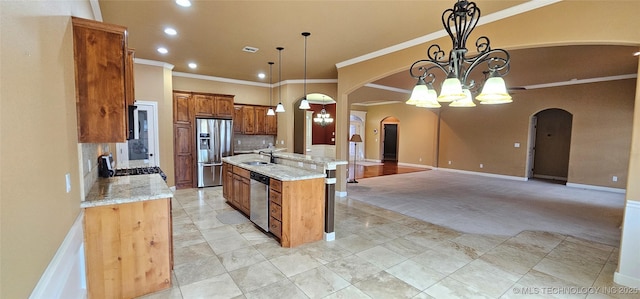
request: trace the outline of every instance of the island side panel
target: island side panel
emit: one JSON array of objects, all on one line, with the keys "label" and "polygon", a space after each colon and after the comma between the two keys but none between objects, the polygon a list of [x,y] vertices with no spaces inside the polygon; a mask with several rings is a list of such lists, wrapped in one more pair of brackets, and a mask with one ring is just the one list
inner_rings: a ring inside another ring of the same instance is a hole
[{"label": "island side panel", "polygon": [[88,294],[88,298],[133,298],[170,287],[170,259],[171,249],[170,238],[169,199],[154,200],[86,208],[85,213],[85,250]]},{"label": "island side panel", "polygon": [[281,245],[284,247],[295,247],[303,244],[322,240],[324,231],[325,196],[324,191],[325,185],[324,178],[295,181],[282,181],[282,232]]}]

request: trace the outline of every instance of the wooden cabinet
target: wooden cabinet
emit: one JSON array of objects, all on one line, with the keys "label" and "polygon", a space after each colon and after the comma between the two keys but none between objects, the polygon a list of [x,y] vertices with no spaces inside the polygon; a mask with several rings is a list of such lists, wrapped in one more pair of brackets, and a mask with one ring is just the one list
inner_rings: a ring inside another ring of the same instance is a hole
[{"label": "wooden cabinet", "polygon": [[192,109],[192,97],[190,93],[174,92],[173,96],[174,140],[174,161],[175,183],[177,189],[194,187],[194,174],[195,170],[194,165],[195,149],[194,140],[195,140],[193,128],[194,119]]},{"label": "wooden cabinet", "polygon": [[270,232],[280,239],[281,246],[286,247],[295,247],[307,243],[317,241],[322,239],[324,230],[324,188],[325,186],[323,178],[295,181],[280,181],[272,178],[270,182],[269,222]]},{"label": "wooden cabinet", "polygon": [[76,86],[76,103],[78,134],[78,141],[82,143],[102,143],[125,142],[127,137],[127,103],[133,103],[133,51],[127,48],[126,27],[108,24],[91,20],[72,17]]},{"label": "wooden cabinet", "polygon": [[266,132],[264,132],[268,135],[277,135],[277,115],[269,116],[267,114],[265,122],[266,124]]},{"label": "wooden cabinet", "polygon": [[277,135],[277,116],[270,116],[266,115],[268,108],[267,106],[245,105],[238,105],[234,107],[234,132],[247,135]]},{"label": "wooden cabinet", "polygon": [[247,215],[250,215],[250,171],[237,166],[233,166],[227,163],[223,163],[223,169],[226,169],[223,179],[223,195],[229,204],[230,204]]},{"label": "wooden cabinet", "polygon": [[255,134],[255,110],[254,106],[243,106],[242,111],[243,124],[242,125],[242,133],[245,134]]},{"label": "wooden cabinet", "polygon": [[233,118],[233,96],[222,95],[204,94],[196,94],[194,93],[193,97],[195,109],[195,113],[196,117],[204,117],[227,118]]},{"label": "wooden cabinet", "polygon": [[170,204],[170,198],[86,208],[84,217],[85,261],[88,298],[134,298],[171,287],[172,247]]},{"label": "wooden cabinet", "polygon": [[234,133],[242,133],[243,121],[243,106],[234,106],[233,119],[233,127]]}]

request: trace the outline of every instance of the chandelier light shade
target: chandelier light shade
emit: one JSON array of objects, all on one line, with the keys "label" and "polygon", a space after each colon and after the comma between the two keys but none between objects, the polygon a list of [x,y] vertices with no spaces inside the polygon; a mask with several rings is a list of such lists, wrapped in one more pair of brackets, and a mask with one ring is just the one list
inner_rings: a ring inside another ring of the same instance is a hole
[{"label": "chandelier light shade", "polygon": [[307,39],[310,34],[309,32],[302,32],[301,35],[304,36],[304,76],[303,87],[304,91],[303,94],[303,98],[298,109],[307,110],[311,108],[307,99],[306,85],[307,63]]},{"label": "chandelier light shade", "polygon": [[270,95],[269,108],[267,112],[267,115],[270,116],[274,116],[275,114],[274,110],[272,106],[272,93],[273,95],[272,88],[272,67],[274,63],[275,62],[268,62],[269,66],[269,91]]},{"label": "chandelier light shade", "polygon": [[[422,59],[413,63],[409,69],[410,75],[418,81],[407,104],[418,105],[418,103],[431,103],[433,95],[427,93],[424,89],[427,85],[424,80],[427,77],[435,78],[431,70],[439,70],[448,76],[442,84],[440,95],[436,97],[438,102],[451,102],[450,107],[472,107],[473,100],[471,94],[483,89],[476,99],[483,104],[497,104],[513,102],[508,92],[503,78],[510,70],[510,56],[508,52],[502,49],[491,49],[489,38],[483,35],[475,41],[477,56],[467,57],[468,50],[465,43],[478,22],[481,14],[479,9],[474,2],[463,0],[457,0],[453,7],[444,11],[442,15],[442,23],[451,40],[453,45],[448,58],[445,58],[445,52],[436,44],[430,46],[427,51],[427,59]],[[482,72],[485,82],[476,83],[470,76],[480,66],[484,66]],[[431,108],[440,107],[431,104]]]},{"label": "chandelier light shade", "polygon": [[313,118],[313,121],[323,127],[324,127],[332,123],[333,123],[333,118],[331,118],[330,114],[326,111],[325,107],[325,103],[324,96],[323,97],[323,105],[321,110],[320,113],[316,114],[316,117]]},{"label": "chandelier light shade", "polygon": [[282,76],[281,72],[282,68],[282,59],[281,54],[284,49],[283,47],[277,47],[276,49],[278,50],[279,54],[279,102],[276,107],[275,112],[281,113],[286,111],[282,103],[282,90],[281,92],[282,86]]}]

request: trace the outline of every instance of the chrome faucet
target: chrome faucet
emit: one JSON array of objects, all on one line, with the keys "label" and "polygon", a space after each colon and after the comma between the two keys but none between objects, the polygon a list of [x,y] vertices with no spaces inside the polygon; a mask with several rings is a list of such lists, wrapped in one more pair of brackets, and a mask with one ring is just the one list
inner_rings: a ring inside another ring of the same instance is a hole
[{"label": "chrome faucet", "polygon": [[275,163],[275,157],[273,155],[273,151],[260,151],[257,153],[261,155],[264,154],[268,154],[270,157],[270,163]]}]

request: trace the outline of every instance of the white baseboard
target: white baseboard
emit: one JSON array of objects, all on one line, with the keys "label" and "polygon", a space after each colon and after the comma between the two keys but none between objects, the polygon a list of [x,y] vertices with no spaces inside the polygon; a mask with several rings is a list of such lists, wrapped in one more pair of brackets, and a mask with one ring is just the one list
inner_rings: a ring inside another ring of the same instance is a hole
[{"label": "white baseboard", "polygon": [[528,181],[528,178],[524,177],[511,176],[507,175],[494,174],[490,173],[478,172],[463,170],[454,169],[446,168],[433,168],[434,170],[445,171],[449,172],[460,173],[476,175],[488,177],[504,179],[520,181]]},{"label": "white baseboard", "polygon": [[626,193],[626,189],[620,188],[605,187],[601,186],[591,185],[572,183],[566,183],[566,187],[578,188],[594,190],[600,191],[604,191],[618,193],[622,193],[622,194]]},{"label": "white baseboard", "polygon": [[335,232],[328,233],[324,232],[324,240],[327,241],[334,241],[335,239]]},{"label": "white baseboard", "polygon": [[627,200],[625,209],[621,242],[619,261],[617,270],[614,274],[614,282],[629,287],[636,288],[640,288],[640,257],[637,252],[640,252],[640,224],[640,201],[633,201]]},{"label": "white baseboard", "polygon": [[345,191],[335,191],[335,196],[338,197],[345,197],[347,196],[347,192]]},{"label": "white baseboard", "polygon": [[434,169],[435,167],[429,165],[417,164],[413,164],[409,163],[399,162],[398,165],[401,166],[413,167],[420,168]]},{"label": "white baseboard", "polygon": [[382,160],[368,159],[361,159],[361,161],[371,162],[376,163],[382,163]]},{"label": "white baseboard", "polygon": [[36,299],[44,298],[48,299],[53,298],[87,298],[85,267],[84,259],[83,224],[84,211],[82,209],[79,215],[70,229],[62,243],[31,294],[29,298]]}]

